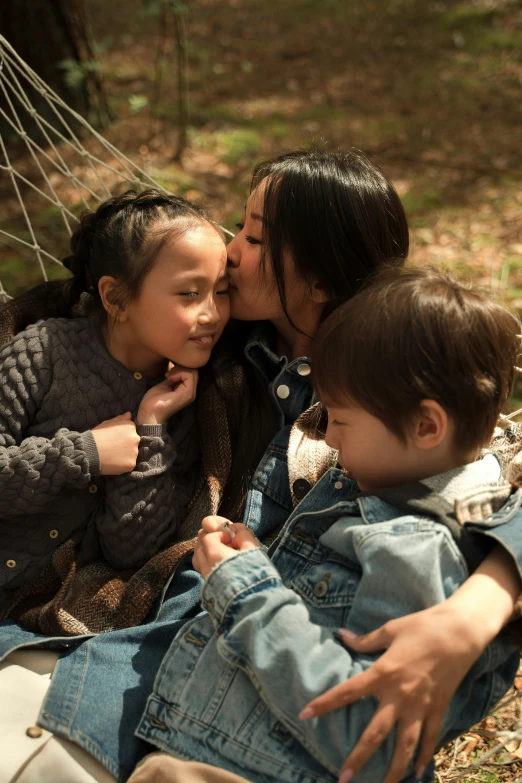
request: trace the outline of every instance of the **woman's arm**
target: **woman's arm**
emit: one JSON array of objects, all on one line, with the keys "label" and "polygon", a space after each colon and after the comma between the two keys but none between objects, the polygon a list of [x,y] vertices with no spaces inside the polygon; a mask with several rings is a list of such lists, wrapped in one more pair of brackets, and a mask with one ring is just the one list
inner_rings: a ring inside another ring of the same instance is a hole
[{"label": "woman's arm", "polygon": [[362,654],[387,650],[369,669],[339,685],[310,702],[302,713],[304,719],[352,704],[363,697],[372,696],[378,700],[379,708],[344,764],[343,769],[357,773],[396,726],[396,748],[386,779],[390,783],[400,782],[421,736],[421,742],[416,762],[419,777],[434,753],[445,711],[461,681],[486,647],[512,617],[515,603],[521,591],[521,580],[513,559],[501,546],[497,546],[479,567],[457,591],[444,602],[428,609],[391,621],[372,633],[358,637],[345,631],[342,636],[351,649]]}]

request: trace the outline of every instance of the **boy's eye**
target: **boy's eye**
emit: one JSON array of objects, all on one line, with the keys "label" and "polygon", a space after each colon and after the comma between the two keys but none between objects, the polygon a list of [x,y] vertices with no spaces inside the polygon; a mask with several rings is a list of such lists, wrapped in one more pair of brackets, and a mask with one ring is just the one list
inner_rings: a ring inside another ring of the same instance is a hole
[{"label": "boy's eye", "polygon": [[228,295],[229,293],[229,288],[225,289],[218,291],[217,292],[218,295]]},{"label": "boy's eye", "polygon": [[238,231],[242,231],[244,228],[244,224],[240,222],[238,222],[234,225],[240,230]]},{"label": "boy's eye", "polygon": [[192,291],[188,292],[180,292],[179,295],[185,297],[193,298],[198,296],[198,292],[196,291]]}]

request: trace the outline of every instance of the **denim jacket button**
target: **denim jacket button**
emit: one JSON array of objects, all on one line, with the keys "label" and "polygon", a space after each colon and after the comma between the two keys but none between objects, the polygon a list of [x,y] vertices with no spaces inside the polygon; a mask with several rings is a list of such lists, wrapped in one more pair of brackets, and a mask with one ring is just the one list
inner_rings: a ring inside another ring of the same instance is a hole
[{"label": "denim jacket button", "polygon": [[310,490],[311,487],[309,482],[306,479],[300,478],[293,482],[292,489],[295,496],[298,501],[302,500],[307,494]]},{"label": "denim jacket button", "polygon": [[328,580],[320,580],[315,586],[313,591],[315,596],[318,598],[324,598],[328,591]]},{"label": "denim jacket button", "polygon": [[278,386],[276,390],[276,392],[277,396],[281,399],[287,399],[290,395],[290,389],[287,385],[283,384],[279,386]]},{"label": "denim jacket button", "polygon": [[311,369],[310,365],[306,363],[303,363],[297,366],[297,372],[299,375],[304,377],[310,375],[311,371]]},{"label": "denim jacket button", "polygon": [[343,488],[343,483],[340,481],[336,481],[334,485],[335,489],[339,490]]}]

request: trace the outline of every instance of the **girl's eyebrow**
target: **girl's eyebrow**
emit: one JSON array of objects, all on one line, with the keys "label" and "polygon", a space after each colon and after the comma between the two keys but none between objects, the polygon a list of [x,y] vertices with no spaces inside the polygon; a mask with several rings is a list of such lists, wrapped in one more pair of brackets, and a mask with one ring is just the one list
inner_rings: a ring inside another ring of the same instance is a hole
[{"label": "girl's eyebrow", "polygon": [[[179,279],[183,282],[200,281],[207,281],[209,277],[204,274],[196,272],[188,271],[184,273],[180,273],[177,277]],[[227,270],[217,279],[220,281],[229,280],[230,276]]]},{"label": "girl's eyebrow", "polygon": [[259,221],[263,222],[264,219],[263,216],[252,212],[251,214],[250,212],[250,217],[255,220],[259,220]]}]

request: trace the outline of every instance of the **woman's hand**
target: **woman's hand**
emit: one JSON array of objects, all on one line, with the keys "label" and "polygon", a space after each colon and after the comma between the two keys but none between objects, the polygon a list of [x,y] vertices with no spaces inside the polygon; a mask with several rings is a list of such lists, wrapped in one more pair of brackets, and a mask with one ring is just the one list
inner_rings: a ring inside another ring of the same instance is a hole
[{"label": "woman's hand", "polygon": [[103,422],[95,427],[91,431],[97,446],[101,467],[100,471],[101,475],[119,475],[132,471],[135,467],[138,454],[140,439],[130,411],[111,419]]},{"label": "woman's hand", "polygon": [[[194,549],[193,564],[194,568],[205,578],[215,566],[238,551],[259,547],[259,543],[250,530],[241,523],[232,523],[225,518],[218,516],[208,516],[202,520],[202,527],[198,534],[198,540]],[[227,528],[223,529],[224,524]]]},{"label": "woman's hand", "polygon": [[198,375],[198,370],[186,368],[176,365],[167,371],[165,380],[149,389],[145,394],[140,404],[137,416],[137,424],[154,424],[165,424],[171,416],[194,401],[196,394]]},{"label": "woman's hand", "polygon": [[498,545],[472,576],[445,602],[420,612],[390,621],[372,633],[358,637],[344,630],[339,631],[345,642],[352,650],[363,653],[386,651],[370,668],[311,701],[300,715],[306,719],[346,706],[366,696],[373,695],[379,702],[378,709],[343,766],[340,780],[344,783],[352,778],[380,746],[396,724],[397,728],[395,753],[385,783],[399,783],[421,738],[415,764],[418,779],[422,777],[423,772],[435,752],[445,711],[461,681],[486,647],[511,617],[521,586],[517,570],[511,557]]}]

